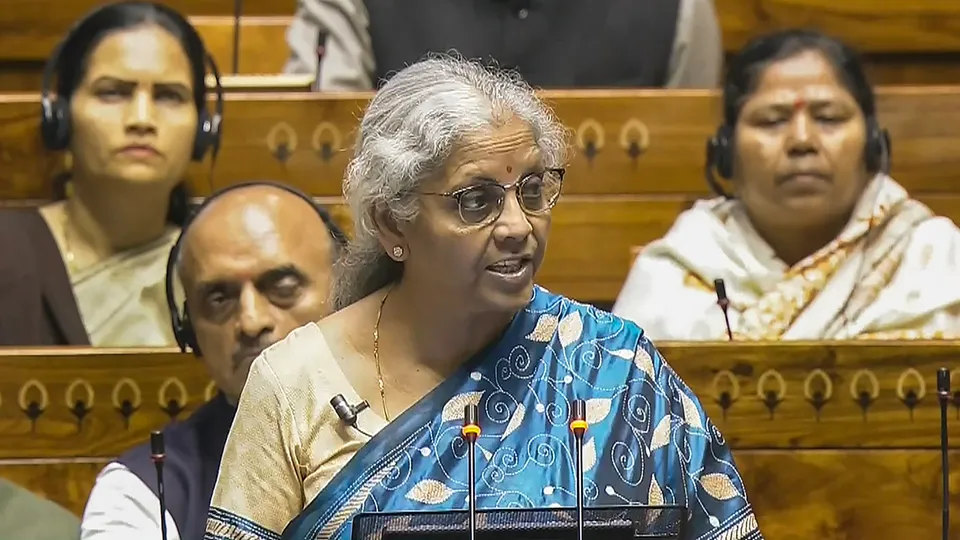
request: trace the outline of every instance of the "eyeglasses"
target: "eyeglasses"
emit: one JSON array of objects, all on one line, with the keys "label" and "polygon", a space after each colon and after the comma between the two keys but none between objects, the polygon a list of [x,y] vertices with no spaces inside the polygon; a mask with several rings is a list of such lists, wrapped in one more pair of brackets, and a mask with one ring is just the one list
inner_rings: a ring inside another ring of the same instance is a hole
[{"label": "eyeglasses", "polygon": [[553,168],[539,172],[527,174],[512,184],[505,185],[494,182],[472,185],[449,192],[439,193],[422,192],[421,194],[448,197],[457,201],[459,216],[464,223],[470,225],[487,225],[499,219],[503,212],[506,192],[515,188],[517,199],[522,210],[529,215],[541,215],[551,210],[558,200],[560,195],[565,168]]}]

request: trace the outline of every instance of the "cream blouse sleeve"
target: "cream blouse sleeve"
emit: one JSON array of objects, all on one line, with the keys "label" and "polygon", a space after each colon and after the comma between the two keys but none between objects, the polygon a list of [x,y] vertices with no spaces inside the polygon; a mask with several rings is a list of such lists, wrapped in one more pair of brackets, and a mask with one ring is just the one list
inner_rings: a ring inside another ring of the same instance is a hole
[{"label": "cream blouse sleeve", "polygon": [[286,525],[297,516],[303,507],[300,428],[277,374],[270,365],[270,356],[282,354],[282,341],[265,351],[254,361],[240,400],[238,410],[226,443],[207,521],[205,540],[278,539]]}]

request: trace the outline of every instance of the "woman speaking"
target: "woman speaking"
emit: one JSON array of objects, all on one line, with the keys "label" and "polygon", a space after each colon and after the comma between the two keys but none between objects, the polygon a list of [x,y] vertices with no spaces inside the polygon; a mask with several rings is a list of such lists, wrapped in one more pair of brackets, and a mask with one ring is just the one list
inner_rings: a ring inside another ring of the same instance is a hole
[{"label": "woman speaking", "polygon": [[[255,360],[227,443],[207,525],[206,539],[350,539],[353,514],[359,511],[461,510],[467,506],[468,462],[460,432],[465,404],[477,404],[483,432],[477,444],[477,507],[481,508],[575,506],[576,480],[569,421],[571,399],[585,399],[590,427],[585,446],[585,499],[588,506],[638,504],[687,506],[691,538],[762,538],[730,451],[694,396],[635,324],[536,287],[533,279],[544,258],[554,204],[558,201],[564,176],[566,133],[554,115],[519,78],[468,62],[443,57],[426,60],[402,70],[377,93],[364,114],[343,189],[355,220],[355,235],[335,278],[336,314],[294,331]],[[369,402],[353,429],[340,420],[329,401],[340,393],[350,403]]]}]

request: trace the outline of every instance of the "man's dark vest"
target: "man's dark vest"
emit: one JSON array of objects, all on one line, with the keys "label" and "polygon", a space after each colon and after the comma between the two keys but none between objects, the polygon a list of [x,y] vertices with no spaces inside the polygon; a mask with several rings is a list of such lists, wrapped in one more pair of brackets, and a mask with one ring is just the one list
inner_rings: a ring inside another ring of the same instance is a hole
[{"label": "man's dark vest", "polygon": [[[167,510],[172,517],[183,540],[193,540],[203,538],[208,510],[217,478],[221,457],[236,410],[221,393],[184,421],[173,424],[163,430],[166,456],[164,467],[164,485]],[[154,493],[158,493],[155,464],[151,461],[149,443],[137,447],[120,457],[119,461],[139,477]]]},{"label": "man's dark vest", "polygon": [[447,52],[453,49],[467,59],[495,60],[502,68],[515,69],[533,86],[543,88],[591,88],[662,87],[667,81],[679,10],[678,0],[364,0],[370,15],[370,31],[376,67],[374,75],[375,86],[380,87],[386,78],[430,52]]}]

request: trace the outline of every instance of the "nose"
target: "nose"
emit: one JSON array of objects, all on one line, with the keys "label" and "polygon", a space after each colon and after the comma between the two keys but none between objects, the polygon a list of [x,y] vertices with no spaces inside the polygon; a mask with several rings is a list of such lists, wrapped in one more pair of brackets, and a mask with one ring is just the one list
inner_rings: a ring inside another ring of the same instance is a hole
[{"label": "nose", "polygon": [[139,133],[151,132],[156,130],[155,107],[153,96],[147,92],[140,91],[135,93],[128,107],[127,129]]},{"label": "nose", "polygon": [[815,152],[817,149],[817,133],[812,121],[807,114],[802,112],[795,115],[792,119],[789,127],[787,145],[788,143],[788,152],[792,154]]},{"label": "nose", "polygon": [[252,285],[247,285],[240,295],[238,323],[241,338],[252,340],[257,340],[263,335],[272,333],[275,326],[271,316],[271,303]]},{"label": "nose", "polygon": [[508,243],[513,242],[523,245],[533,229],[528,216],[523,210],[515,193],[511,191],[504,194],[504,208],[494,226],[494,236],[497,241],[503,243]]}]

